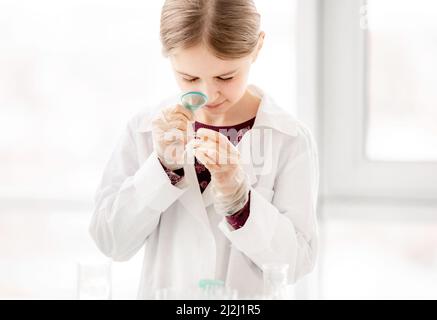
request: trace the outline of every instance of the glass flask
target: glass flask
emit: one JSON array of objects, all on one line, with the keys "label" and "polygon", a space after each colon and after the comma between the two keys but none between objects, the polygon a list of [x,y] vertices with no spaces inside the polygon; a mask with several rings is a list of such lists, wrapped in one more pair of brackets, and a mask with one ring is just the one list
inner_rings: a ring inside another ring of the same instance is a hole
[{"label": "glass flask", "polygon": [[281,263],[269,263],[262,266],[263,273],[264,295],[266,299],[280,300],[285,299],[289,299],[288,288],[287,284],[288,280],[287,276],[288,274],[289,265]]}]

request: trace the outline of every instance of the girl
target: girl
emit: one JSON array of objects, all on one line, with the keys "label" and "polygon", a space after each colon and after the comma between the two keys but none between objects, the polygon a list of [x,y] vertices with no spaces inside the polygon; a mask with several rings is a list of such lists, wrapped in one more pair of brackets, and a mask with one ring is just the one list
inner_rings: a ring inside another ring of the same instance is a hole
[{"label": "girl", "polygon": [[164,288],[188,289],[196,287],[201,279],[219,279],[242,296],[261,294],[263,289],[263,266],[272,263],[288,265],[288,279],[291,284],[314,269],[317,251],[316,205],[318,185],[318,164],[316,146],[308,129],[280,107],[259,88],[248,84],[249,72],[262,47],[265,34],[260,31],[260,17],[252,0],[167,0],[162,8],[161,23],[161,39],[164,54],[170,59],[180,91],[200,91],[208,96],[208,104],[193,113],[172,100],[150,111],[146,111],[133,117],[107,165],[95,197],[95,210],[90,227],[90,232],[101,251],[116,261],[127,261],[144,246],[144,260],[138,298],[153,298],[155,291]]}]

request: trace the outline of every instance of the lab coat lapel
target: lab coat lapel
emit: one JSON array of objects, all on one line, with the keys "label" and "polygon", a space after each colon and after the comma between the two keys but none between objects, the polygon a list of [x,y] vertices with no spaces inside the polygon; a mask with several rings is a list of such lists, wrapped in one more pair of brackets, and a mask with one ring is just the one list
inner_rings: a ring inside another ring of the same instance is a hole
[{"label": "lab coat lapel", "polygon": [[184,166],[184,174],[185,180],[188,185],[188,190],[181,196],[180,200],[185,207],[188,212],[193,215],[204,225],[208,228],[210,228],[209,220],[208,220],[206,208],[204,205],[204,202],[200,190],[197,177],[194,166],[194,154],[187,152],[187,162]]}]

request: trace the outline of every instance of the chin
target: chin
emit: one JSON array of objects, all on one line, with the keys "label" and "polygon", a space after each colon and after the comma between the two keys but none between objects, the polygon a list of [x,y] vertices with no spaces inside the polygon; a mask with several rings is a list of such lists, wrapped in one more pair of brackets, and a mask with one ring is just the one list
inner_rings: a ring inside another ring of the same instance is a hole
[{"label": "chin", "polygon": [[204,108],[204,112],[205,111],[209,113],[220,113],[224,112],[224,109],[222,108],[218,108],[214,109]]},{"label": "chin", "polygon": [[230,104],[229,106],[227,101],[220,106],[216,108],[211,108],[205,107],[204,110],[210,113],[221,113],[225,112],[230,109]]}]

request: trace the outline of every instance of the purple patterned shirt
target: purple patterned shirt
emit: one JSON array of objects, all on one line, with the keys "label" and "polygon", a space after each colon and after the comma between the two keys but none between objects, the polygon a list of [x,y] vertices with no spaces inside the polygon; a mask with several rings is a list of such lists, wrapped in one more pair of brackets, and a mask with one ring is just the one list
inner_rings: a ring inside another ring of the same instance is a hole
[{"label": "purple patterned shirt", "polygon": [[[239,142],[245,133],[251,129],[255,121],[255,117],[242,123],[232,126],[213,126],[201,123],[196,121],[194,124],[194,130],[196,133],[199,128],[205,128],[217,131],[225,135],[234,146]],[[249,193],[249,197],[247,202],[242,209],[230,216],[226,217],[228,223],[235,229],[243,227],[250,213],[250,190]],[[207,168],[195,158],[195,169],[201,192],[202,194],[211,180],[211,174]],[[183,178],[184,174],[183,168],[173,171],[162,165],[173,185],[179,182]]]}]

